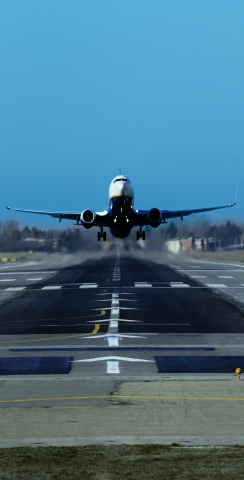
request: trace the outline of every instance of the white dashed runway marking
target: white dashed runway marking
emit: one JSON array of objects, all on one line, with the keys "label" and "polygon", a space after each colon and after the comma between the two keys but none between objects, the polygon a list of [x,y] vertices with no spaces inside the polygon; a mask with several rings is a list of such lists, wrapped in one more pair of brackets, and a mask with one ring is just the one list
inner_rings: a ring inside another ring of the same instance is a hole
[{"label": "white dashed runway marking", "polygon": [[17,281],[15,280],[17,279],[1,279],[0,281],[3,282]]},{"label": "white dashed runway marking", "polygon": [[57,290],[61,289],[61,286],[46,286],[41,289],[43,290]]},{"label": "white dashed runway marking", "polygon": [[206,278],[206,276],[191,276],[191,278]]},{"label": "white dashed runway marking", "polygon": [[235,278],[232,276],[218,276],[218,278]]},{"label": "white dashed runway marking", "polygon": [[174,288],[183,287],[183,288],[185,287],[189,287],[189,286],[188,284],[184,284],[181,282],[170,282],[170,286]]},{"label": "white dashed runway marking", "polygon": [[38,281],[43,280],[43,278],[28,278],[27,281]]},{"label": "white dashed runway marking", "polygon": [[25,289],[27,287],[10,287],[8,288],[7,288],[3,291],[20,291]]}]

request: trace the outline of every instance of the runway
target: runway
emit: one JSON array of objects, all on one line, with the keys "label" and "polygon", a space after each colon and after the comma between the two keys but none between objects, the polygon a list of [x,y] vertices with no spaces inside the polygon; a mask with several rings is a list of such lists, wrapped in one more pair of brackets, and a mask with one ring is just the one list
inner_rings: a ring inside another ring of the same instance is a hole
[{"label": "runway", "polygon": [[[236,435],[244,445],[239,419],[243,413],[244,399],[241,382],[237,382],[235,368],[244,368],[243,336],[244,332],[244,314],[237,297],[244,289],[244,272],[241,266],[196,262],[186,258],[180,263],[158,263],[122,255],[110,256],[65,268],[39,269],[28,266],[7,270],[0,267],[0,301],[4,299],[0,309],[0,364],[1,386],[0,406],[6,413],[1,422],[2,439],[8,440],[12,446],[38,438],[56,444],[62,440],[64,444],[74,437],[82,444],[88,436],[91,443],[106,436],[117,437],[176,437],[189,436],[191,444],[211,444],[210,436],[215,442],[226,443],[226,435],[236,443]],[[10,432],[8,426],[19,410],[23,411],[21,420]],[[79,427],[70,425],[69,415],[75,413]],[[185,415],[185,406],[192,415],[189,425]],[[231,290],[231,301],[225,299],[223,291]],[[47,407],[53,412],[51,424],[47,419]],[[197,413],[206,423],[199,428]],[[156,414],[161,427],[156,427],[153,419]],[[34,407],[35,419],[29,416]],[[130,418],[125,420],[125,409]],[[231,410],[231,420],[226,420]],[[145,421],[139,421],[142,414]]]}]

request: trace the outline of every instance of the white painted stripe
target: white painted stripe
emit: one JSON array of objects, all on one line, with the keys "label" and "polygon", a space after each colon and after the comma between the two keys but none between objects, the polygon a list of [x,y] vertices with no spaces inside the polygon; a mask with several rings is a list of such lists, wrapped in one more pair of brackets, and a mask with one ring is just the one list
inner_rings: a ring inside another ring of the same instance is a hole
[{"label": "white painted stripe", "polygon": [[171,284],[171,287],[174,288],[189,288],[191,287],[187,284]]},{"label": "white painted stripe", "polygon": [[206,278],[206,276],[191,276],[191,278]]},{"label": "white painted stripe", "polygon": [[118,298],[119,297],[117,293],[116,294],[112,294],[112,298]]},{"label": "white painted stripe", "polygon": [[135,282],[135,288],[148,288],[152,287],[152,284],[136,284]]},{"label": "white painted stripe", "polygon": [[[8,275],[12,274],[16,275],[39,274],[50,274],[50,273],[54,274],[57,272],[55,271],[34,271],[17,272],[13,272],[13,270],[10,274],[10,272],[0,272],[0,275]],[[18,266],[20,266],[19,264]],[[16,265],[15,266],[16,268]]]},{"label": "white painted stripe", "polygon": [[58,290],[62,288],[62,286],[46,286],[41,289],[43,290]]},{"label": "white painted stripe", "polygon": [[3,282],[16,281],[16,279],[1,279],[0,281]]},{"label": "white painted stripe", "polygon": [[119,327],[118,326],[118,320],[110,320],[110,322],[109,326],[115,328]]},{"label": "white painted stripe", "polygon": [[119,346],[119,339],[118,335],[117,337],[110,336],[112,337],[108,336],[110,337],[106,337],[104,338],[108,340],[108,346]]},{"label": "white painted stripe", "polygon": [[[135,320],[123,319],[119,318],[119,321],[122,322],[127,322],[140,323],[144,323],[143,321]],[[111,320],[109,319],[104,319],[100,320],[99,318],[99,323],[104,322],[108,322]],[[98,322],[97,318],[96,320],[86,321],[86,323],[98,323]],[[160,325],[161,325],[161,323],[157,324]],[[151,325],[150,322],[149,325]],[[153,325],[155,325],[154,323]]]},{"label": "white painted stripe", "polygon": [[119,366],[119,362],[117,361],[107,361],[107,373],[112,374],[118,374],[120,373]]},{"label": "white painted stripe", "polygon": [[183,284],[183,282],[178,282],[180,281],[176,282],[170,282],[170,284]]},{"label": "white painted stripe", "polygon": [[111,315],[119,315],[119,308],[112,308],[111,306]]},{"label": "white painted stripe", "polygon": [[30,278],[25,280],[29,281],[36,281],[43,280],[43,278]]},{"label": "white painted stripe", "polygon": [[112,301],[111,305],[114,306],[119,306],[119,300],[112,300]]},{"label": "white painted stripe", "polygon": [[235,278],[232,276],[218,276],[218,278]]},{"label": "white painted stripe", "polygon": [[[111,314],[113,314],[114,307],[106,307],[102,306],[101,308],[94,308],[91,310],[100,311],[101,309],[104,310],[111,310]],[[121,306],[118,308],[125,310],[139,310],[139,308],[133,307],[121,307]],[[118,311],[119,311],[119,309],[115,309]]]},{"label": "white painted stripe", "polygon": [[80,287],[80,289],[87,288],[96,288],[99,286],[96,284],[83,284],[85,285],[80,285],[79,289]]},{"label": "white painted stripe", "polygon": [[99,357],[86,359],[76,360],[75,360],[71,363],[83,362],[87,362],[106,361],[117,360],[133,362],[145,362],[154,363],[154,360],[139,359],[126,357],[114,356],[108,356],[106,357]]},{"label": "white painted stripe", "polygon": [[227,286],[223,284],[206,284],[206,286],[213,288],[227,288]]},{"label": "white painted stripe", "polygon": [[10,287],[3,290],[6,291],[21,291],[27,288],[25,287]]},{"label": "white painted stripe", "polygon": [[[227,272],[240,272],[240,270],[232,269],[218,268],[220,269],[214,269],[208,268],[210,269],[202,269],[197,271],[202,272],[222,272],[226,271]],[[195,270],[187,269],[182,269],[179,271],[189,272],[194,271],[195,273]],[[239,266],[242,268],[244,268],[243,266]]]}]

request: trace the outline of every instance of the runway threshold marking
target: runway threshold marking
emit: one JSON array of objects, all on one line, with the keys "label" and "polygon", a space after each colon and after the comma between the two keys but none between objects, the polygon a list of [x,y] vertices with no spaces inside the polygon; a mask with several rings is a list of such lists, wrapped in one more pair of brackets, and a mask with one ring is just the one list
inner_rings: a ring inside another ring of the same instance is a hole
[{"label": "runway threshold marking", "polygon": [[146,399],[165,400],[195,400],[199,401],[203,400],[218,401],[244,401],[244,398],[218,397],[185,397],[163,396],[143,396],[121,395],[106,395],[102,396],[87,396],[67,397],[47,398],[25,399],[0,400],[0,403],[12,403],[25,402],[48,401],[63,401],[68,400],[91,399],[100,399],[104,398],[117,399],[126,399],[124,398],[133,399],[143,399],[148,400]]}]

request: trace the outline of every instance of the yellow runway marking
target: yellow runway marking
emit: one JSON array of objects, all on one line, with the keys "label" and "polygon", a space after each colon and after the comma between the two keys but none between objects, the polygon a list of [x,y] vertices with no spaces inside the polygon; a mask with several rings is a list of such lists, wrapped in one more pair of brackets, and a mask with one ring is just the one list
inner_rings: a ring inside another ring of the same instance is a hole
[{"label": "yellow runway marking", "polygon": [[106,283],[110,282],[109,281],[109,279],[106,279]]},{"label": "yellow runway marking", "polygon": [[[90,333],[74,335],[70,336],[60,337],[56,337],[39,339],[22,341],[20,340],[5,342],[0,342],[0,344],[4,344],[21,343],[37,342],[41,341],[58,340],[62,339],[75,338],[83,336],[88,336],[97,333],[100,328],[100,323],[96,324],[94,330]],[[97,315],[98,316],[104,315],[106,313],[105,311],[101,311],[101,314]]]},{"label": "yellow runway marking", "polygon": [[107,292],[107,290],[103,290],[103,292]]},{"label": "yellow runway marking", "polygon": [[203,397],[170,397],[148,396],[143,396],[109,395],[105,395],[103,396],[86,396],[68,397],[46,398],[27,399],[5,400],[0,400],[0,403],[28,402],[43,401],[71,400],[88,399],[101,399],[105,398],[116,399],[124,398],[131,399],[146,399],[167,400],[167,399],[174,400],[196,400],[229,401],[244,401],[244,398],[226,398],[222,397],[219,398],[215,397],[211,398]]},{"label": "yellow runway marking", "polygon": [[[61,337],[57,337],[38,339],[32,340],[28,340],[24,341],[24,343],[35,342],[50,340],[55,340],[73,338],[84,336],[88,336],[97,333],[100,328],[100,324],[95,324],[95,328],[94,329],[91,333],[75,335],[71,336]],[[4,342],[0,342],[2,344],[8,343],[6,344],[13,343],[23,343],[23,341],[21,341],[15,340],[17,341]]]}]

